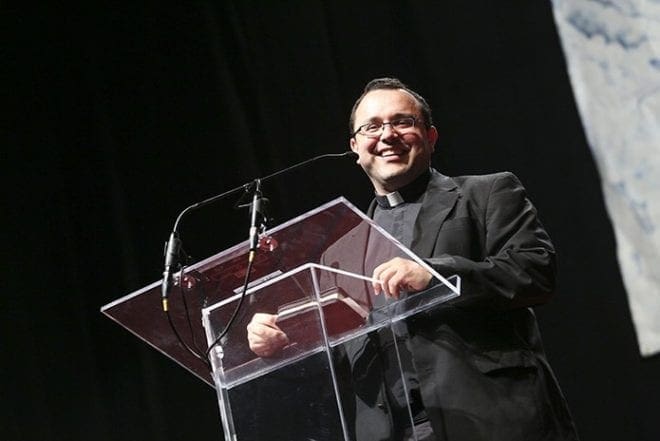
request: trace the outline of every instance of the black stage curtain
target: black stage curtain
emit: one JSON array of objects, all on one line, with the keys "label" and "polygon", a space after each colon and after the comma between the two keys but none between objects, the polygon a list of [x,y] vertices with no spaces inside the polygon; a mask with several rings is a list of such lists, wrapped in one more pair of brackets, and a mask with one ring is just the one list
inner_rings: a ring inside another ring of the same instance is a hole
[{"label": "black stage curtain", "polygon": [[[369,78],[395,75],[429,98],[440,134],[434,165],[449,176],[511,170],[523,180],[559,250],[561,287],[555,300],[537,310],[547,350],[584,440],[659,440],[656,418],[660,403],[660,358],[640,359],[616,258],[612,228],[605,211],[598,176],[577,114],[549,2],[433,1],[361,2],[336,1],[118,2],[112,5],[58,6],[31,10],[4,6],[3,71],[8,72],[3,90],[6,128],[3,138],[4,216],[10,228],[3,228],[3,288],[0,297],[2,363],[1,436],[3,440],[158,440],[221,439],[215,392],[99,314],[100,306],[160,278],[163,246],[178,211],[191,203],[318,154],[348,150],[347,117],[353,102]],[[350,159],[320,163],[270,182],[264,187],[280,223],[342,194],[363,209],[371,197],[370,184]],[[247,238],[247,213],[234,211],[229,200],[188,217],[181,229],[188,252],[200,259]]]}]

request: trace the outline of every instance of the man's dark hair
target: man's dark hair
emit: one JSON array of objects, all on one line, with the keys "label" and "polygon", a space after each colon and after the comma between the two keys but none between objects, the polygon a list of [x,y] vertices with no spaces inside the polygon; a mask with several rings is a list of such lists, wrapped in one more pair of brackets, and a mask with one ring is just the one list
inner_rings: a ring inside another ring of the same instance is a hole
[{"label": "man's dark hair", "polygon": [[349,132],[353,137],[356,110],[359,105],[367,93],[376,90],[403,90],[411,94],[416,99],[420,106],[423,119],[426,126],[428,128],[433,124],[431,111],[430,107],[424,98],[416,92],[411,89],[398,79],[394,78],[385,77],[371,80],[365,87],[362,94],[353,105],[349,120]]}]

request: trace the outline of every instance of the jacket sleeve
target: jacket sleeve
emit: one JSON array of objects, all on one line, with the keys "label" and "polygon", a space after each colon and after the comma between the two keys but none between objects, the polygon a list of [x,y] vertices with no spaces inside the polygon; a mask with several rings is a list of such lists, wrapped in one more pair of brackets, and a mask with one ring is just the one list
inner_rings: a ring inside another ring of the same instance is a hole
[{"label": "jacket sleeve", "polygon": [[454,306],[494,309],[498,310],[529,306],[545,302],[553,295],[556,269],[554,248],[548,235],[538,219],[536,210],[527,197],[525,190],[515,175],[507,172],[496,175],[489,185],[477,185],[466,195],[475,206],[476,223],[480,232],[483,255],[479,261],[458,255],[441,254],[425,260],[437,271],[444,276],[458,274],[461,278],[461,295],[453,302]]}]

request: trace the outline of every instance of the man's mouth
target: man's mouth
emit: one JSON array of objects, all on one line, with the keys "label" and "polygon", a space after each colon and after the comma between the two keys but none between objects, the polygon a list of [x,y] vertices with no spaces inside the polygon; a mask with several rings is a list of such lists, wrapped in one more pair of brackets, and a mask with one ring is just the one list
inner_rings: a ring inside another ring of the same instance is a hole
[{"label": "man's mouth", "polygon": [[407,154],[409,152],[406,150],[390,150],[379,153],[381,154],[378,155],[383,158],[394,158],[403,156]]}]

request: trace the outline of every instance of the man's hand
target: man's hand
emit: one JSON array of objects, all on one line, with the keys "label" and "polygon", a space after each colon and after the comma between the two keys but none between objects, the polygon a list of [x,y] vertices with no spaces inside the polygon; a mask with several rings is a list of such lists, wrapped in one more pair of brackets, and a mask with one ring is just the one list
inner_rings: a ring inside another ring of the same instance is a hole
[{"label": "man's hand", "polygon": [[378,266],[373,273],[373,278],[382,282],[382,284],[374,282],[373,286],[376,296],[382,292],[389,297],[398,298],[402,291],[414,292],[422,290],[426,288],[431,280],[432,276],[428,271],[416,262],[410,260],[397,257],[390,260]]},{"label": "man's hand", "polygon": [[250,349],[257,355],[261,357],[269,357],[273,355],[289,343],[289,339],[285,333],[276,325],[277,315],[262,313],[256,313],[252,318],[250,322],[247,326],[247,336]]}]

